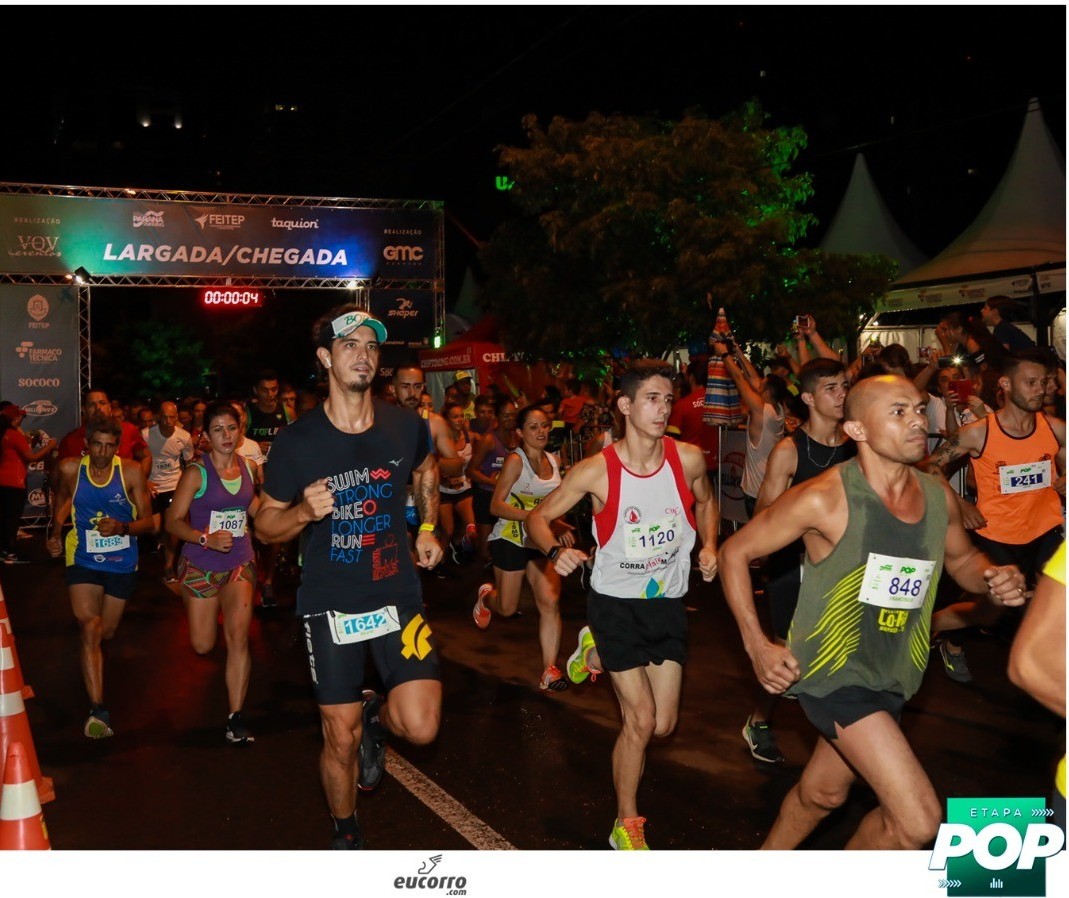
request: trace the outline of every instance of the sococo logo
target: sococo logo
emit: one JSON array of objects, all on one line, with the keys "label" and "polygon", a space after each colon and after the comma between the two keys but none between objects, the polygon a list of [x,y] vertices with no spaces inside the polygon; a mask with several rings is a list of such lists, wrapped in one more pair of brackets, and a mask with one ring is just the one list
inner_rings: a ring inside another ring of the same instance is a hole
[{"label": "sococo logo", "polygon": [[947,800],[947,822],[940,826],[929,864],[929,870],[947,871],[939,883],[948,896],[1046,896],[1046,872],[1045,859],[1058,853],[1064,845],[1064,834],[1060,827],[1043,821],[1052,814],[1041,797],[1021,798],[951,798]]}]

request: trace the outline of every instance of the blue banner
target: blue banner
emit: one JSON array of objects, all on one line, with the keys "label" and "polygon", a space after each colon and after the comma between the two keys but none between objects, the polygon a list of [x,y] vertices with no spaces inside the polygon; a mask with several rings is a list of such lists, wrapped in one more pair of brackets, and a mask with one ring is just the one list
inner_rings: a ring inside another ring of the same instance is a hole
[{"label": "blue banner", "polygon": [[83,267],[93,276],[278,277],[429,280],[438,276],[441,251],[439,244],[441,209],[366,208],[284,205],[247,205],[70,196],[0,195],[0,271],[16,274],[65,275]]},{"label": "blue banner", "polygon": [[[80,416],[79,373],[79,317],[76,287],[0,285],[0,399],[10,401],[26,410],[21,429],[35,441],[59,440],[78,425]],[[44,486],[46,459],[29,465],[27,479],[28,497],[25,515],[32,517],[47,515],[48,507]]]}]

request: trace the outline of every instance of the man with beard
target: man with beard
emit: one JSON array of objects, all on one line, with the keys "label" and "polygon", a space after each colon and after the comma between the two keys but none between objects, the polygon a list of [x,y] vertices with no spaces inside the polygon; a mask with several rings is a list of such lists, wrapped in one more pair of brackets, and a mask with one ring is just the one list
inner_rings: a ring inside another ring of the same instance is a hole
[{"label": "man with beard", "polygon": [[[1049,372],[1047,355],[1038,350],[1025,350],[1002,359],[999,385],[1006,397],[1002,409],[964,427],[937,448],[921,465],[922,469],[943,472],[955,460],[968,455],[975,476],[977,492],[974,543],[997,563],[1018,565],[1030,587],[1063,538],[1063,501],[1065,493],[1065,422],[1042,413]],[[992,626],[1002,615],[1004,609],[985,600],[968,600],[944,608],[932,617],[933,632],[939,634],[972,626]],[[948,677],[959,682],[971,681],[964,651],[941,636],[938,646]]]},{"label": "man with beard", "polygon": [[[381,321],[349,304],[332,309],[313,326],[317,360],[326,372],[329,394],[325,401],[279,432],[273,445],[255,525],[258,536],[266,542],[286,542],[309,528],[297,600],[324,740],[319,764],[321,780],[336,832],[330,847],[346,851],[365,847],[356,814],[356,786],[369,790],[377,786],[384,772],[387,735],[399,736],[415,744],[427,744],[437,736],[441,710],[441,688],[438,655],[426,620],[416,566],[431,568],[441,560],[442,550],[434,535],[438,514],[439,471],[420,417],[373,397],[371,390],[387,333]],[[421,522],[415,544],[415,560],[406,547],[405,486],[411,477]],[[372,660],[388,695],[364,688],[367,662]]]}]

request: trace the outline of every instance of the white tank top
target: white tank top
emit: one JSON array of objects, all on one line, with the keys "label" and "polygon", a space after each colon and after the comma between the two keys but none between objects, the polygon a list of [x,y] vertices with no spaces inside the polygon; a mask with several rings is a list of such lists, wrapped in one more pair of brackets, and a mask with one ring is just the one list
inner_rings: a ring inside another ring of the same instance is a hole
[{"label": "white tank top", "polygon": [[608,494],[605,507],[593,517],[593,535],[598,547],[591,577],[591,588],[604,595],[624,599],[681,598],[687,590],[691,566],[691,553],[696,541],[694,498],[686,479],[674,439],[663,438],[664,460],[657,472],[645,476],[637,475],[623,466],[614,444],[603,450],[608,472]]},{"label": "white tank top", "polygon": [[[460,485],[446,485],[444,477],[440,483],[440,492],[446,494],[453,495],[462,493],[470,489],[472,485],[470,478],[465,473],[458,478],[447,478]],[[473,452],[472,442],[469,439],[462,450],[458,450],[458,455],[464,463],[465,471],[471,459]]]},{"label": "white tank top", "polygon": [[765,475],[768,457],[776,444],[784,435],[784,417],[777,415],[774,407],[767,403],[763,407],[763,417],[761,433],[757,446],[752,446],[747,435],[742,490],[747,496],[756,499]]},{"label": "white tank top", "polygon": [[[552,473],[549,479],[540,479],[534,471],[526,454],[519,447],[510,453],[519,456],[523,466],[520,475],[513,485],[508,498],[508,504],[519,509],[530,510],[537,506],[542,500],[560,485],[561,480],[558,461],[554,453],[546,452],[545,456],[550,461]],[[489,539],[504,539],[517,545],[529,548],[536,548],[528,540],[522,522],[498,518]]]}]

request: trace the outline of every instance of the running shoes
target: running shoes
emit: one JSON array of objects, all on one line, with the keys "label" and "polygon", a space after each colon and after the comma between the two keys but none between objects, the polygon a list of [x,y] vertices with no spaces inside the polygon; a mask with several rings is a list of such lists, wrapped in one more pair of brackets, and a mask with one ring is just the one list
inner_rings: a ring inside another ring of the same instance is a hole
[{"label": "running shoes", "polygon": [[363,693],[364,702],[363,709],[363,732],[358,751],[360,768],[358,785],[361,790],[370,791],[378,787],[385,771],[385,761],[387,742],[384,729],[379,719],[379,712],[385,700],[383,696],[366,689]]},{"label": "running shoes", "polygon": [[765,721],[754,723],[751,715],[747,720],[741,732],[753,758],[762,763],[770,765],[777,765],[785,763],[785,758],[779,749],[770,724]]},{"label": "running shoes", "polygon": [[644,825],[647,819],[643,817],[630,817],[632,818],[617,819],[609,838],[609,843],[614,850],[649,850],[644,834]]},{"label": "running shoes", "polygon": [[472,613],[475,624],[481,629],[486,629],[489,625],[492,614],[490,610],[484,606],[483,600],[494,588],[493,584],[485,583],[478,588],[477,599]]},{"label": "running shoes", "polygon": [[568,677],[574,684],[580,684],[590,677],[592,683],[602,671],[591,669],[588,665],[589,654],[595,647],[594,639],[588,626],[584,626],[579,632],[577,648],[568,659],[567,666]]},{"label": "running shoes", "polygon": [[568,683],[559,669],[554,665],[550,665],[543,673],[540,681],[539,688],[544,691],[558,692],[563,691],[568,688]]}]

